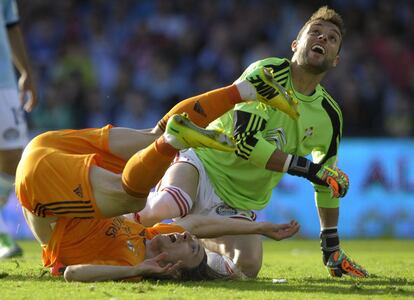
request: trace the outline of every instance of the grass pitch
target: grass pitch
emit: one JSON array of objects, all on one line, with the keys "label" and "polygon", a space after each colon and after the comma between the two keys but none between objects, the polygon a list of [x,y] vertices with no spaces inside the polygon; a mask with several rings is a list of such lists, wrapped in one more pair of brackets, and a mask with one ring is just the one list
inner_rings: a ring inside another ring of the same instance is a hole
[{"label": "grass pitch", "polygon": [[[369,241],[343,241],[342,246],[356,261],[367,268],[371,275],[368,279],[359,280],[347,277],[335,279],[329,277],[322,264],[318,241],[289,240],[281,242],[265,241],[265,250],[263,267],[257,280],[238,282],[193,282],[145,281],[137,283],[119,282],[91,283],[67,283],[61,278],[51,278],[47,270],[41,267],[40,248],[34,241],[24,241],[20,243],[25,251],[24,258],[0,261],[0,299],[88,299],[129,299],[167,299],[171,300],[188,299],[206,300],[215,299],[368,299],[414,299],[414,241],[375,240]],[[273,283],[272,279],[286,279],[287,283]]]}]

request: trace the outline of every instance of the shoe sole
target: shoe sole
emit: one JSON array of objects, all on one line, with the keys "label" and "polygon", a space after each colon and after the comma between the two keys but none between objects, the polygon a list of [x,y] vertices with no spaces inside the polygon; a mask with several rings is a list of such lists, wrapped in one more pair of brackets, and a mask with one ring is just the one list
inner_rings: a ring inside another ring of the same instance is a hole
[{"label": "shoe sole", "polygon": [[209,130],[201,128],[195,125],[188,119],[181,115],[174,115],[172,118],[172,122],[168,126],[168,131],[172,131],[174,135],[178,138],[189,147],[195,148],[202,147],[212,148],[223,151],[228,152],[232,152],[235,150],[235,146],[228,136],[223,133],[213,130]]}]

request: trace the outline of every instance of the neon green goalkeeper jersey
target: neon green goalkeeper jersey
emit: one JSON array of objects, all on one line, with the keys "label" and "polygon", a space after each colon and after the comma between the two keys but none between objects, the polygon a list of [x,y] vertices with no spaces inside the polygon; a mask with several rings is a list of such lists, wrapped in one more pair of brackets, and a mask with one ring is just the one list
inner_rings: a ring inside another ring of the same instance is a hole
[{"label": "neon green goalkeeper jersey", "polygon": [[[251,70],[260,66],[271,67],[274,71],[274,78],[287,89],[293,91],[294,95],[299,101],[298,110],[301,116],[296,120],[292,120],[284,113],[258,102],[247,102],[236,105],[234,109],[228,112],[210,124],[208,128],[221,128],[229,134],[233,135],[238,143],[236,153],[228,153],[204,148],[195,151],[202,162],[218,196],[227,204],[235,208],[260,210],[266,206],[270,200],[272,192],[281,179],[284,173],[266,170],[265,166],[273,152],[278,149],[287,153],[305,156],[312,154],[313,162],[331,166],[336,163],[338,146],[342,135],[342,114],[337,104],[322,86],[318,85],[312,95],[305,96],[295,91],[292,85],[289,60],[277,58],[269,58],[256,62],[249,66],[239,79],[244,79]],[[339,207],[339,199],[331,198],[329,189],[323,186],[315,185],[315,201],[319,207]]]}]

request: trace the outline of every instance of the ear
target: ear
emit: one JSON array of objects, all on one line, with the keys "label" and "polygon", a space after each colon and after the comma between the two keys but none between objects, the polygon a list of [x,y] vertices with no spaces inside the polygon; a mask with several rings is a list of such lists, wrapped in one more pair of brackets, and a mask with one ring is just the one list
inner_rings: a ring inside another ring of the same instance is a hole
[{"label": "ear", "polygon": [[335,67],[336,67],[339,62],[340,58],[339,60],[339,55],[337,55],[334,60],[332,66]]},{"label": "ear", "polygon": [[295,39],[296,40],[293,40],[291,44],[291,48],[292,52],[296,52],[298,43],[299,42]]}]

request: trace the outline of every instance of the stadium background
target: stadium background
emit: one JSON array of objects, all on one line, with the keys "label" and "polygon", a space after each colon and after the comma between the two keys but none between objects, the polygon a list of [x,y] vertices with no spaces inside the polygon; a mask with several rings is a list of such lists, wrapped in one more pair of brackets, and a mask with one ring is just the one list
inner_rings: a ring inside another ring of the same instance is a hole
[{"label": "stadium background", "polygon": [[[344,122],[344,136],[340,151],[340,167],[350,175],[351,189],[341,205],[340,232],[346,238],[381,237],[414,238],[414,89],[414,1],[362,0],[310,1],[232,0],[210,1],[179,0],[137,1],[57,1],[35,0],[18,2],[22,26],[35,75],[39,93],[39,105],[28,117],[31,135],[54,129],[68,128],[99,127],[108,123],[136,128],[152,127],[168,108],[181,99],[218,87],[229,84],[237,78],[249,63],[268,56],[291,56],[290,44],[306,19],[321,5],[328,4],[342,14],[348,31],[341,52],[341,62],[322,83],[338,102],[343,110]],[[276,189],[270,206],[259,214],[259,218],[280,221],[296,218],[302,224],[301,235],[308,238],[318,238],[319,227],[310,184],[299,178],[285,176],[280,186]],[[31,238],[14,196],[3,211],[13,234],[19,238]]]}]

